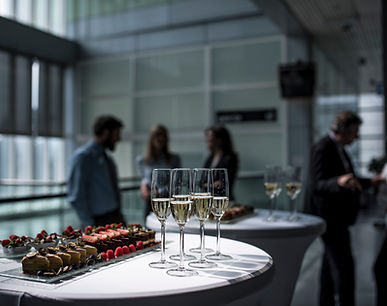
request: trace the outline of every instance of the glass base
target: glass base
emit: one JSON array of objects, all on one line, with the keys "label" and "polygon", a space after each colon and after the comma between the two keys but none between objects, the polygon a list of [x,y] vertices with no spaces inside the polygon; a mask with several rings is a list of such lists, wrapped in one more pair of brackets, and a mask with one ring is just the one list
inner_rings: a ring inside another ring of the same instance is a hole
[{"label": "glass base", "polygon": [[[186,261],[196,260],[197,258],[195,256],[186,254],[185,252],[183,255],[183,260]],[[172,260],[180,261],[180,255],[178,254],[174,254],[176,255],[171,255],[169,258]]]},{"label": "glass base", "polygon": [[183,277],[195,276],[198,275],[198,272],[196,271],[184,268],[178,268],[176,269],[172,269],[167,271],[167,274],[172,276]]},{"label": "glass base", "polygon": [[[201,248],[199,247],[195,248],[193,248],[189,249],[190,252],[197,253],[201,253]],[[212,253],[215,251],[209,248],[205,248],[205,253]]]},{"label": "glass base", "polygon": [[165,260],[163,261],[153,262],[149,263],[149,266],[153,268],[162,269],[169,269],[177,266],[177,264],[173,262],[170,262]]},{"label": "glass base", "polygon": [[226,260],[231,259],[233,258],[229,255],[224,254],[220,253],[216,253],[214,254],[206,255],[206,258],[212,260]]},{"label": "glass base", "polygon": [[217,267],[217,265],[216,263],[205,260],[201,260],[197,261],[194,261],[189,263],[188,265],[194,268],[212,268]]}]

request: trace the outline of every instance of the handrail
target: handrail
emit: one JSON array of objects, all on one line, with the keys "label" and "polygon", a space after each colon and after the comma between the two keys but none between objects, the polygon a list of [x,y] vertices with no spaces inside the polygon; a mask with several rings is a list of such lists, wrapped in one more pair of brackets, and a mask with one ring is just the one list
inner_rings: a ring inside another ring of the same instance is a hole
[{"label": "handrail", "polygon": [[[16,197],[0,198],[0,204],[3,204],[13,202],[33,201],[38,200],[55,198],[62,197],[67,197],[67,193],[63,192],[59,193],[57,193],[46,195],[38,195],[24,196]],[[140,186],[141,185],[135,185],[137,186],[133,186],[120,188],[120,192],[126,191],[139,190]]]}]

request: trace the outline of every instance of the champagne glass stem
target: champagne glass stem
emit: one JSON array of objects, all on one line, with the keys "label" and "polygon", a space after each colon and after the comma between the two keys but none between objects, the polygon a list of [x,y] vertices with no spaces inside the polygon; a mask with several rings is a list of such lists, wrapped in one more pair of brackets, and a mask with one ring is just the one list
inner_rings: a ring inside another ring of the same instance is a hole
[{"label": "champagne glass stem", "polygon": [[205,260],[204,255],[205,257],[205,251],[204,234],[204,222],[202,221],[200,221],[200,236],[201,252],[201,256],[200,261],[204,261]]},{"label": "champagne glass stem", "polygon": [[161,221],[161,262],[165,262],[165,222],[163,221]]},{"label": "champagne glass stem", "polygon": [[184,236],[184,226],[180,225],[179,227],[180,231],[180,253],[179,251],[180,256],[180,260],[179,269],[184,269],[184,256],[183,252]]},{"label": "champagne glass stem", "polygon": [[267,220],[271,221],[271,220],[273,216],[273,209],[274,201],[274,197],[272,197],[271,196],[270,201],[269,215],[267,219]]},{"label": "champagne glass stem", "polygon": [[220,217],[216,217],[216,226],[217,232],[216,249],[216,253],[217,255],[220,254]]}]

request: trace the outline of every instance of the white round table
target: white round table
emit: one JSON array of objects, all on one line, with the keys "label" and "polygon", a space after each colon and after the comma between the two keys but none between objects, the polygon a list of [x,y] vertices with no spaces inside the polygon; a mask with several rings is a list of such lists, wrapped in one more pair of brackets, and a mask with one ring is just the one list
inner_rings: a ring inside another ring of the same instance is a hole
[{"label": "white round table", "polygon": [[[325,222],[319,217],[303,214],[298,214],[299,220],[295,222],[289,222],[285,219],[289,216],[289,212],[281,211],[275,211],[273,215],[277,218],[275,222],[270,222],[264,221],[268,214],[268,210],[255,210],[253,215],[243,217],[237,222],[221,224],[221,237],[224,237],[241,241],[254,245],[268,252],[273,258],[275,266],[275,271],[274,276],[270,284],[265,288],[264,292],[259,293],[260,305],[275,306],[285,306],[290,305],[296,283],[300,270],[305,251],[314,240],[325,231]],[[190,233],[199,233],[199,223],[194,216],[188,223],[185,228],[185,232]],[[146,226],[152,229],[160,231],[160,223],[153,214],[147,215]],[[206,235],[216,236],[216,223],[211,221],[205,224]],[[166,227],[167,232],[174,232],[179,230],[172,217],[167,220]],[[206,238],[206,247],[215,249],[215,244]],[[199,245],[199,238],[195,244]],[[221,252],[223,247],[221,243]]]},{"label": "white round table", "polygon": [[[227,239],[222,239],[223,247],[226,252],[233,256],[234,259],[218,263],[218,267],[210,269],[196,269],[200,275],[191,277],[174,277],[166,274],[166,270],[149,268],[148,264],[153,261],[159,260],[160,256],[159,251],[153,251],[109,265],[62,282],[58,284],[46,284],[0,276],[0,305],[24,305],[29,306],[40,305],[94,305],[189,305],[224,305],[247,296],[257,289],[259,290],[268,284],[272,275],[272,258],[265,252],[249,244]],[[167,238],[167,256],[178,252],[178,234],[168,233]],[[21,267],[19,263],[9,259],[1,258],[0,263],[0,272],[17,266]],[[187,247],[194,247],[199,239],[196,235],[185,235],[185,243]],[[215,243],[214,236],[207,239],[211,244]]]}]

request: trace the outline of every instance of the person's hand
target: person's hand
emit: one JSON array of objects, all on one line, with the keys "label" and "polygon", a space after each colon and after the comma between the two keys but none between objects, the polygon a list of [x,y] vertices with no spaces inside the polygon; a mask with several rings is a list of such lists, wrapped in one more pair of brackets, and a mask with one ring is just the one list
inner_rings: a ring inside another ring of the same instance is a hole
[{"label": "person's hand", "polygon": [[386,183],[386,177],[385,177],[380,174],[378,175],[377,175],[371,178],[371,182],[375,185],[379,185],[381,183]]},{"label": "person's hand", "polygon": [[344,188],[349,189],[357,189],[360,191],[362,191],[362,187],[358,180],[354,175],[353,173],[349,173],[338,177],[337,181],[338,185]]},{"label": "person's hand", "polygon": [[149,184],[143,183],[142,182],[140,189],[141,195],[144,200],[149,201],[150,201],[151,194],[150,193],[150,189],[148,185]]}]

